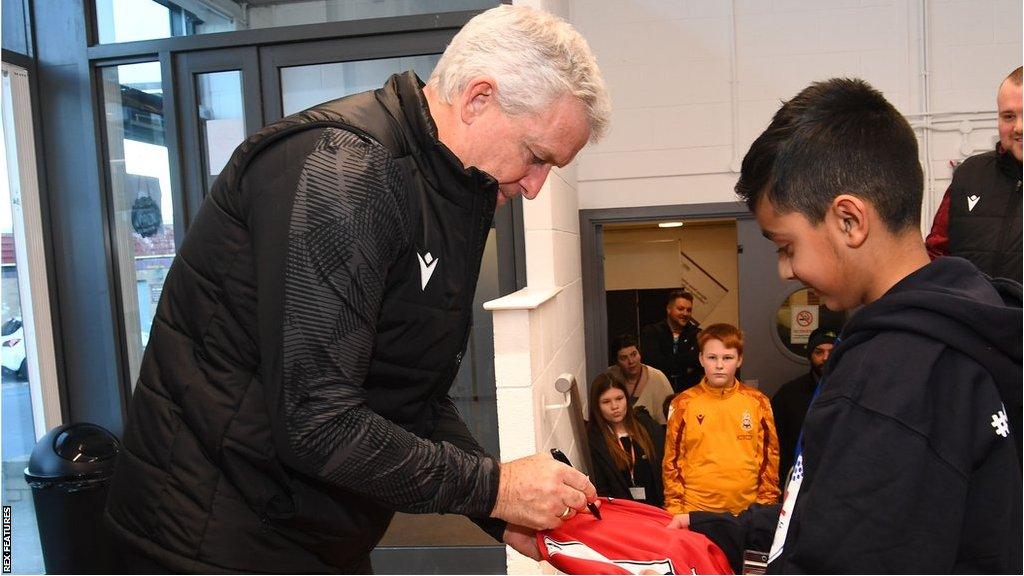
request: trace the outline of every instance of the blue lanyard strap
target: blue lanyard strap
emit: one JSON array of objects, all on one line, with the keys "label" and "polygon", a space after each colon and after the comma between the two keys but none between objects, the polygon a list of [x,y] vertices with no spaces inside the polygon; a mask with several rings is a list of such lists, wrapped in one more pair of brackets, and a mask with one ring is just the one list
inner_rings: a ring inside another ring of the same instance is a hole
[{"label": "blue lanyard strap", "polygon": [[[793,463],[798,461],[802,453],[802,442],[804,430],[803,431],[803,425],[797,440]],[[808,413],[811,406],[820,393],[825,380],[824,375],[819,381],[815,388],[812,398],[808,406]]]},{"label": "blue lanyard strap", "polygon": [[[807,410],[809,412],[811,407],[823,388],[826,380],[826,376],[824,373],[816,386]],[[804,426],[802,425],[800,433],[797,440],[793,463],[795,463],[799,460],[802,454],[802,443],[804,432]],[[837,337],[833,343],[833,351],[839,346],[842,337]]]}]

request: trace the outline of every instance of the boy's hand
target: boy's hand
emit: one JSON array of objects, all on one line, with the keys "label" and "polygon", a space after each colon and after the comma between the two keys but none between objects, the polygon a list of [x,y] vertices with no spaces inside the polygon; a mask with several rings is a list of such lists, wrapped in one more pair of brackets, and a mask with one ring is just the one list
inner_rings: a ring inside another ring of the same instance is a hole
[{"label": "boy's hand", "polygon": [[687,529],[689,525],[689,514],[676,514],[666,527],[670,529]]},{"label": "boy's hand", "polygon": [[508,524],[503,535],[503,542],[518,552],[536,561],[541,561],[542,558],[538,548],[534,530],[521,526],[512,524]]}]

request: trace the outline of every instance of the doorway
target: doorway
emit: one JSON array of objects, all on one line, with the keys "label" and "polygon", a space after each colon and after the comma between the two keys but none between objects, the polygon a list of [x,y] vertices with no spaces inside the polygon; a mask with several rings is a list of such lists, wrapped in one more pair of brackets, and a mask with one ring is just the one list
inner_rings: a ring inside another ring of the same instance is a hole
[{"label": "doorway", "polygon": [[[608,336],[611,342],[618,335],[627,334],[639,337],[643,327],[664,320],[666,298],[671,291],[682,288],[694,295],[691,322],[699,327],[721,322],[738,325],[736,230],[736,219],[694,219],[685,220],[612,223],[604,225],[602,237],[604,258],[605,295],[607,300]],[[609,365],[615,359],[609,356]]]},{"label": "doorway", "polygon": [[[580,222],[588,382],[610,364],[608,347],[613,331],[638,327],[664,317],[664,295],[670,288],[687,288],[695,294],[694,318],[703,325],[725,321],[739,326],[746,335],[742,379],[771,397],[781,385],[807,371],[807,360],[781,341],[779,325],[780,308],[793,305],[792,295],[804,287],[798,282],[781,280],[777,273],[775,246],[762,236],[756,221],[742,203],[717,203],[588,210],[580,210]],[[657,229],[657,223],[682,222],[680,229],[692,231],[688,234]],[[624,276],[633,287],[622,285]]]}]

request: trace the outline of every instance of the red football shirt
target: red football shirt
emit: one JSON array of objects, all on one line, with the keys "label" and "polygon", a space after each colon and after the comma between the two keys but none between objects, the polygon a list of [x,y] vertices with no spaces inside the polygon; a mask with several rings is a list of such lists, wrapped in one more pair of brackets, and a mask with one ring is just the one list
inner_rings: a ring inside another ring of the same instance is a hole
[{"label": "red football shirt", "polygon": [[600,498],[601,521],[587,513],[579,513],[556,529],[537,532],[537,541],[542,557],[560,571],[570,574],[733,574],[724,552],[703,535],[684,529],[666,529],[672,515],[660,508],[624,499]]}]

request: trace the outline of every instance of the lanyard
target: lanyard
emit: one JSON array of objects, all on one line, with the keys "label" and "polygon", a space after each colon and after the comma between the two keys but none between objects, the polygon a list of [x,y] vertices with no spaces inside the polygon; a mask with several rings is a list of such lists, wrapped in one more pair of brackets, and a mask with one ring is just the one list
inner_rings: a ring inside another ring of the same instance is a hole
[{"label": "lanyard", "polygon": [[628,472],[631,486],[636,486],[635,477],[635,471],[636,457],[633,439],[628,435],[624,436],[616,436],[621,446],[623,445],[622,438],[629,438],[629,451],[630,461]]},{"label": "lanyard", "polygon": [[[826,380],[826,374],[823,374],[816,386],[807,410],[808,413],[811,407],[823,388]],[[802,443],[804,432],[804,426],[801,426],[801,430],[797,442],[793,462],[795,463],[799,461],[802,454]],[[834,340],[833,349],[838,348],[842,337],[838,337]]]},{"label": "lanyard", "polygon": [[[783,551],[795,505],[804,477],[802,452],[803,448],[802,443],[804,430],[802,426],[797,442],[793,468],[786,484],[782,506],[768,558],[769,563],[773,562],[779,558]],[[825,385],[826,376],[824,373],[816,387],[808,408],[808,412]],[[838,347],[839,341],[838,337],[834,342],[834,347]]]},{"label": "lanyard", "polygon": [[[797,462],[802,454],[802,442],[804,431],[803,426],[802,426],[796,445],[793,463]],[[808,406],[808,413],[811,406],[820,393],[826,377],[823,376],[816,386],[810,402]]]}]

